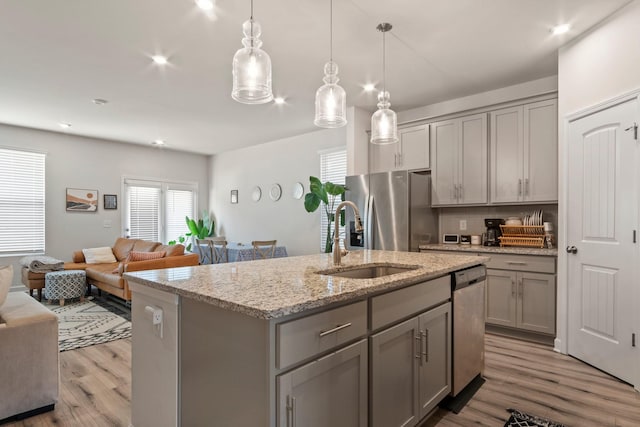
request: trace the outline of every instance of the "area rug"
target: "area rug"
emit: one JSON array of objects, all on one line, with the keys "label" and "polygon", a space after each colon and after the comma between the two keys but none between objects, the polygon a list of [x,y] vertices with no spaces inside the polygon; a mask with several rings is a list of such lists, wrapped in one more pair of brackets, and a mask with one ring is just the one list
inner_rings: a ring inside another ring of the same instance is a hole
[{"label": "area rug", "polygon": [[71,303],[64,306],[47,305],[59,318],[59,351],[61,352],[131,337],[131,331],[130,312],[113,304],[97,299],[81,302]]},{"label": "area rug", "polygon": [[504,427],[566,427],[565,425],[543,418],[527,414],[517,410],[513,409],[507,409],[511,413],[510,417],[504,425]]}]

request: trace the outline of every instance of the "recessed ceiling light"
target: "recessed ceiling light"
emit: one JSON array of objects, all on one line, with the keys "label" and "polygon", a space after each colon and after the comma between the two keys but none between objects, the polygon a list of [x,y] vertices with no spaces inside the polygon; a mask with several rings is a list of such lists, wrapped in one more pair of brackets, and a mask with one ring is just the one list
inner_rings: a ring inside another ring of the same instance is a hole
[{"label": "recessed ceiling light", "polygon": [[153,146],[154,145],[162,146],[166,144],[165,140],[159,139],[157,139],[152,142]]},{"label": "recessed ceiling light", "polygon": [[211,10],[213,9],[214,5],[213,1],[211,0],[195,0],[195,2],[199,8],[206,11]]},{"label": "recessed ceiling light", "polygon": [[280,105],[281,105],[285,103],[285,99],[282,97],[278,97],[274,98],[274,103]]},{"label": "recessed ceiling light", "polygon": [[66,129],[71,128],[72,126],[72,125],[68,123],[67,123],[62,122],[58,123],[61,128]]},{"label": "recessed ceiling light", "polygon": [[155,55],[151,57],[154,62],[155,63],[159,65],[163,65],[167,64],[168,60],[165,56],[159,55]]},{"label": "recessed ceiling light", "polygon": [[99,98],[96,98],[91,101],[96,105],[103,105],[108,103],[108,100],[103,99]]},{"label": "recessed ceiling light", "polygon": [[570,25],[568,24],[563,24],[553,27],[552,30],[551,29],[553,35],[560,35],[566,33],[570,30]]},{"label": "recessed ceiling light", "polygon": [[374,91],[375,89],[375,85],[370,83],[371,84],[365,84],[363,87],[365,91],[370,92]]}]

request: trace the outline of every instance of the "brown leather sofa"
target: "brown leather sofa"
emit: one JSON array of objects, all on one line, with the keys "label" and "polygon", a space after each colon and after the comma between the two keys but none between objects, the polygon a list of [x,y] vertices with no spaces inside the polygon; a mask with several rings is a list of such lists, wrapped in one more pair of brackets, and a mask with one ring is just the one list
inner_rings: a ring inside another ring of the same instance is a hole
[{"label": "brown leather sofa", "polygon": [[[153,242],[137,239],[118,238],[112,248],[113,254],[118,262],[114,263],[94,264],[87,264],[82,250],[73,252],[73,261],[64,264],[64,270],[85,270],[88,286],[94,285],[99,289],[114,295],[127,301],[131,300],[131,293],[128,286],[128,282],[121,275],[126,272],[199,265],[199,255],[194,253],[184,254],[184,245],[163,245],[158,242]],[[141,261],[128,261],[127,259],[131,251],[140,252],[166,252],[165,256],[157,259]],[[30,282],[44,285],[44,273],[33,273],[23,270],[23,282],[29,289],[33,289]]]}]

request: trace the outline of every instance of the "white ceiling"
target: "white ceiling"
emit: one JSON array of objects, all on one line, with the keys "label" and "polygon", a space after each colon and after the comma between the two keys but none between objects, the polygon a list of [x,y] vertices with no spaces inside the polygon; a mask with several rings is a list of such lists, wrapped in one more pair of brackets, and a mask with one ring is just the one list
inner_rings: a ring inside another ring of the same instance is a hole
[{"label": "white ceiling", "polygon": [[[218,0],[212,14],[199,10],[193,0],[1,0],[0,5],[0,119],[3,123],[148,145],[154,139],[165,139],[169,148],[211,154],[313,131],[314,91],[322,84],[323,66],[329,55],[329,0],[254,0],[254,17],[263,27],[263,47],[272,57],[274,95],[286,97],[286,105],[244,105],[231,100],[231,59],[241,44],[241,25],[249,15],[249,0]],[[398,111],[557,74],[557,48],[630,1],[621,0],[334,0],[334,59],[340,67],[341,82],[348,95],[348,104],[375,110],[375,94],[363,92],[362,85],[369,82],[380,83],[382,38],[375,25],[387,21],[394,25],[387,37],[387,88],[391,94],[392,108]],[[563,22],[572,23],[571,33],[558,37],[551,36],[550,27]],[[169,64],[163,68],[151,63],[150,56],[159,53],[169,56]],[[90,101],[94,98],[106,98],[110,103],[98,107]],[[58,122],[72,123],[72,129],[62,131]]]}]

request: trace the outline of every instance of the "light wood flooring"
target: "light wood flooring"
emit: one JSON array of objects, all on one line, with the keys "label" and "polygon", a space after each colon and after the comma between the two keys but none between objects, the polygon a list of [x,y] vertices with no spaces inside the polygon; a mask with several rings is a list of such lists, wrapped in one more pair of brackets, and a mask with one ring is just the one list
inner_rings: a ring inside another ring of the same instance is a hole
[{"label": "light wood flooring", "polygon": [[[535,415],[549,418],[573,427],[640,426],[640,395],[629,386],[575,359],[555,353],[550,347],[493,335],[486,335],[486,382],[462,411],[456,415],[440,408],[422,427],[471,426],[502,427],[508,417],[507,408],[514,408]],[[61,388],[60,399],[54,411],[11,424],[5,427],[41,426],[128,427],[130,420],[130,384],[131,340],[125,339],[81,349],[60,353],[61,373]]]}]

